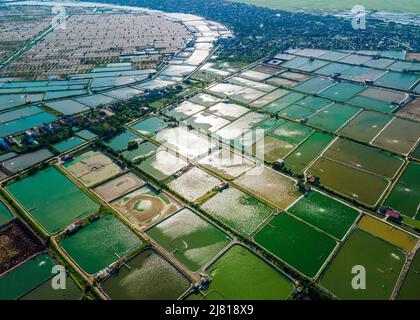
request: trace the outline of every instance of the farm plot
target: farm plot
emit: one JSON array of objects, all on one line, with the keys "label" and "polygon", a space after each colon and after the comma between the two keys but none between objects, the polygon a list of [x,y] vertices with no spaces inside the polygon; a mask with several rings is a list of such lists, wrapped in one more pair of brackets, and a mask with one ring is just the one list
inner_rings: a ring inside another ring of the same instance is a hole
[{"label": "farm plot", "polygon": [[0,201],[0,226],[10,221],[13,217],[12,213],[10,211],[4,203]]},{"label": "farm plot", "polygon": [[316,191],[312,191],[288,209],[288,212],[338,239],[342,239],[355,222],[359,215],[359,212],[355,209],[324,194]]},{"label": "farm plot", "polygon": [[[389,299],[397,281],[405,260],[405,256],[401,250],[383,240],[361,230],[356,229],[350,236],[338,253],[326,271],[322,276],[320,281],[321,285],[338,297],[342,299],[376,299],[380,300]],[[365,290],[354,290],[352,286],[352,280],[354,276],[351,269],[357,265],[362,265],[366,270],[366,288]]]},{"label": "farm plot", "polygon": [[190,284],[188,280],[183,275],[161,256],[152,250],[146,249],[127,262],[130,268],[123,267],[115,274],[109,278],[102,284],[102,288],[112,300],[176,300],[189,288]]},{"label": "farm plot", "polygon": [[343,82],[336,84],[333,86],[328,88],[320,93],[321,96],[335,101],[343,102],[354,96],[365,89],[365,86],[357,84],[346,82]]},{"label": "farm plot", "polygon": [[250,110],[248,108],[232,103],[219,102],[213,106],[208,109],[207,112],[211,113],[217,116],[221,117],[230,121],[236,120],[238,118],[242,116]]},{"label": "farm plot", "polygon": [[284,158],[288,154],[299,144],[307,138],[313,133],[313,130],[303,126],[287,121],[279,126],[266,136],[264,138],[264,143],[256,142],[248,152],[251,152],[253,156],[257,157],[264,156],[260,159],[269,163],[273,163],[278,160]]},{"label": "farm plot", "polygon": [[323,153],[323,157],[366,171],[383,176],[389,179],[393,179],[404,163],[403,159],[390,153],[373,148],[344,139],[339,138]]},{"label": "farm plot", "polygon": [[335,103],[325,108],[318,113],[308,118],[307,124],[326,131],[335,132],[359,112],[362,110],[359,108],[353,107],[349,105]]},{"label": "farm plot", "polygon": [[83,182],[87,186],[92,186],[112,177],[123,172],[123,169],[118,165],[110,158],[100,152],[91,150],[82,154],[78,156],[73,160],[63,164],[63,167]]},{"label": "farm plot", "polygon": [[51,271],[54,263],[50,256],[45,253],[41,253],[13,269],[9,272],[0,276],[0,300],[14,300],[19,298],[26,294],[33,289],[52,277]]},{"label": "farm plot", "polygon": [[336,246],[336,241],[327,235],[318,231],[306,224],[298,220],[287,214],[278,214],[261,229],[254,237],[255,242],[306,276],[312,278],[316,276]]},{"label": "farm plot", "polygon": [[275,114],[287,107],[297,102],[305,97],[305,95],[299,93],[293,92],[292,92],[285,95],[271,103],[265,106],[265,107],[261,109],[270,113]]},{"label": "farm plot", "polygon": [[212,190],[220,185],[223,182],[202,170],[196,167],[195,167],[190,170],[179,177],[172,181],[168,184],[169,188],[170,188],[182,196],[189,201],[193,202],[197,202],[205,196],[209,194]]},{"label": "farm plot", "polygon": [[71,137],[54,145],[54,148],[60,153],[66,152],[81,145],[86,142],[84,140],[78,137]]},{"label": "farm plot", "polygon": [[20,264],[30,257],[39,252],[44,250],[45,246],[41,242],[24,223],[17,219],[0,226],[0,275]]},{"label": "farm plot", "polygon": [[183,122],[184,125],[195,129],[206,134],[212,133],[216,131],[230,123],[229,121],[223,118],[207,112],[201,112],[192,116]]},{"label": "farm plot", "polygon": [[293,283],[281,273],[265,262],[260,258],[247,249],[239,245],[234,245],[213,264],[210,267],[207,272],[212,279],[212,281],[208,289],[196,295],[192,295],[187,298],[190,300],[217,300],[221,299],[234,300],[248,299],[259,300],[285,300],[290,296],[294,289]]},{"label": "farm plot", "polygon": [[248,236],[267,218],[275,212],[275,210],[257,199],[233,187],[231,187],[218,193],[203,204],[201,208],[217,219],[221,221],[230,227],[236,230],[244,236]]},{"label": "farm plot", "polygon": [[179,209],[181,205],[176,202],[168,195],[162,191],[158,191],[147,185],[137,190],[125,195],[119,199],[112,202],[112,206],[131,222],[140,230],[155,223]]},{"label": "farm plot", "polygon": [[167,125],[165,121],[158,117],[154,116],[153,116],[146,119],[131,125],[131,128],[140,133],[146,136],[151,136],[155,134],[160,130],[166,127],[167,127]]},{"label": "farm plot", "polygon": [[194,103],[190,101],[185,101],[180,104],[174,107],[165,112],[165,115],[178,121],[180,121],[184,120],[197,113],[204,110],[205,108],[204,106]]},{"label": "farm plot", "polygon": [[380,199],[389,185],[389,181],[385,178],[374,174],[351,167],[345,164],[321,157],[315,161],[307,171],[307,174],[320,178],[320,183],[325,186],[339,193],[344,196],[354,199],[370,207],[374,207]]},{"label": "farm plot", "polygon": [[412,262],[405,278],[402,286],[397,297],[398,300],[420,300],[420,294],[418,289],[420,285],[420,250],[415,255],[415,256]]},{"label": "farm plot", "polygon": [[363,142],[368,143],[377,136],[386,125],[393,119],[393,115],[386,114],[370,111],[363,111],[351,120],[343,127],[339,130],[338,134]]},{"label": "farm plot", "polygon": [[86,217],[95,212],[99,209],[99,205],[85,194],[75,185],[59,171],[53,167],[50,167],[41,171],[34,175],[10,184],[7,188],[8,190],[30,214],[33,218],[45,228],[50,233],[56,233],[72,223],[76,220]]},{"label": "farm plot", "polygon": [[157,153],[149,157],[143,161],[138,165],[139,168],[156,179],[160,181],[164,180],[184,168],[188,166],[188,163],[180,158],[164,150],[159,150]]},{"label": "farm plot", "polygon": [[413,149],[420,137],[420,123],[408,120],[398,118],[394,118],[394,119],[372,142],[372,144],[381,148],[395,152],[403,154],[407,154]]},{"label": "farm plot", "polygon": [[95,188],[94,191],[96,193],[103,199],[107,202],[109,202],[131,191],[144,185],[145,183],[144,181],[134,174],[129,172]]},{"label": "farm plot", "polygon": [[149,229],[146,233],[173,255],[182,263],[192,271],[197,271],[207,263],[231,241],[230,237],[214,226],[201,218],[189,209],[184,209]]},{"label": "farm plot", "polygon": [[329,87],[330,87],[337,83],[325,77],[314,77],[310,79],[295,86],[294,89],[305,93],[313,94],[317,94]]},{"label": "farm plot", "polygon": [[129,143],[133,141],[140,143],[144,141],[142,137],[135,133],[129,130],[125,129],[123,132],[117,135],[109,140],[104,142],[105,145],[115,151],[120,152],[127,149]]},{"label": "farm plot", "polygon": [[219,102],[221,100],[211,95],[203,93],[199,93],[189,99],[190,102],[201,105],[205,107],[210,107],[214,105]]},{"label": "farm plot", "polygon": [[173,150],[173,151],[182,155],[188,159],[192,160],[208,154],[210,150],[214,149],[217,146],[214,142],[207,138],[204,138],[193,132],[185,127],[179,127],[175,128],[169,128],[161,130],[157,135],[156,140],[163,145],[162,146]]},{"label": "farm plot", "polygon": [[408,252],[412,252],[415,247],[417,243],[417,238],[388,223],[379,220],[365,214],[358,223],[358,228],[359,228],[373,235],[385,240],[390,243]]},{"label": "farm plot", "polygon": [[420,221],[420,215],[418,214],[420,210],[420,200],[419,196],[420,192],[420,164],[413,162],[409,162],[408,166],[407,166],[385,201],[385,205],[389,206],[395,209],[400,211],[402,214],[410,217]]},{"label": "farm plot", "polygon": [[142,244],[141,240],[126,226],[122,222],[112,215],[108,215],[102,217],[98,220],[84,227],[75,234],[61,241],[61,246],[74,261],[88,274],[95,274],[119,259],[119,257],[123,257],[137,248]]},{"label": "farm plot", "polygon": [[265,167],[257,166],[250,170],[249,170],[247,175],[243,175],[233,181],[234,183],[251,193],[273,205],[275,207],[279,209],[285,209],[299,198],[301,195],[295,186],[295,181],[274,171]]},{"label": "farm plot", "polygon": [[149,141],[145,141],[139,144],[138,144],[136,148],[128,150],[128,149],[120,153],[126,159],[135,163],[140,162],[144,159],[149,157],[153,155],[159,148],[157,145]]},{"label": "farm plot", "polygon": [[286,167],[297,173],[303,172],[306,167],[334,140],[334,136],[329,134],[318,132],[314,132],[310,137],[299,146],[285,158],[285,163]]},{"label": "farm plot", "polygon": [[226,149],[219,150],[221,151],[216,151],[209,156],[199,161],[199,164],[203,167],[213,172],[217,175],[224,179],[229,180],[233,180],[247,171],[252,168],[255,164],[251,161],[236,153]]}]

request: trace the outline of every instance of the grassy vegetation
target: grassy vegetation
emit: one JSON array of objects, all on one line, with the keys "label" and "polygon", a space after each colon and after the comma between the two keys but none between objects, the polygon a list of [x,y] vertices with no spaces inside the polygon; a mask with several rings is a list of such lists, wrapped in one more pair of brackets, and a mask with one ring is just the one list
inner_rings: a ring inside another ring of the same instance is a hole
[{"label": "grassy vegetation", "polygon": [[356,5],[362,5],[369,9],[382,10],[394,12],[407,12],[420,13],[420,2],[417,0],[413,0],[399,1],[397,5],[394,0],[347,0],[349,1],[341,0],[231,0],[231,1],[249,4],[258,6],[291,11],[302,9],[349,9]]}]

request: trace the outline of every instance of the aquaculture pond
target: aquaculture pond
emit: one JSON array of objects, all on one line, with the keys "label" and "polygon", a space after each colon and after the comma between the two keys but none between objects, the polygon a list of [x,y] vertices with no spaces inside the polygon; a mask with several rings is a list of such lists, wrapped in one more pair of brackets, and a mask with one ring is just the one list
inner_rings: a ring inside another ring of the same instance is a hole
[{"label": "aquaculture pond", "polygon": [[95,193],[99,195],[103,199],[107,202],[111,201],[139,187],[144,186],[145,182],[133,173],[129,172],[116,178],[109,181],[99,186],[94,189]]},{"label": "aquaculture pond", "polygon": [[119,152],[127,149],[129,143],[133,141],[138,141],[136,142],[140,143],[145,140],[137,134],[127,129],[126,128],[123,132],[117,135],[111,139],[107,141],[104,142],[104,144],[115,151]]},{"label": "aquaculture pond", "polygon": [[185,101],[164,113],[166,115],[175,119],[178,121],[180,121],[184,120],[193,115],[205,109],[205,107],[201,105],[189,101]]},{"label": "aquaculture pond", "polygon": [[319,132],[315,132],[292,152],[285,158],[285,163],[286,167],[297,173],[303,172],[306,167],[334,140],[334,136],[329,134]]},{"label": "aquaculture pond", "polygon": [[92,140],[98,137],[97,135],[86,129],[79,131],[74,134],[81,138],[85,140]]},{"label": "aquaculture pond", "polygon": [[187,278],[183,275],[161,256],[151,249],[146,249],[127,262],[128,268],[124,266],[115,274],[106,280],[102,285],[103,291],[113,300],[176,300],[189,288],[190,284]]},{"label": "aquaculture pond", "polygon": [[146,185],[137,190],[125,195],[111,204],[115,208],[132,222],[138,229],[142,229],[145,227],[157,222],[163,218],[176,211],[180,208],[180,204],[176,202],[170,197],[162,191],[158,191]]},{"label": "aquaculture pond", "polygon": [[190,101],[197,104],[201,105],[205,107],[209,107],[215,104],[221,100],[211,95],[203,93],[198,93],[200,94],[197,94],[188,100]]},{"label": "aquaculture pond", "polygon": [[392,244],[407,251],[408,252],[412,252],[415,247],[417,243],[417,238],[414,236],[398,228],[393,225],[372,217],[373,216],[364,215],[358,223],[358,228],[370,233],[371,234],[383,239]]},{"label": "aquaculture pond", "polygon": [[385,201],[385,205],[389,206],[399,211],[403,214],[410,217],[420,220],[420,215],[418,214],[420,209],[420,200],[419,196],[420,192],[420,164],[413,162],[409,162],[408,166],[407,166]]},{"label": "aquaculture pond", "polygon": [[0,201],[0,226],[10,221],[13,217],[13,216],[10,211],[3,202]]},{"label": "aquaculture pond", "polygon": [[416,144],[420,136],[420,123],[408,120],[398,118],[394,118],[394,120],[372,141],[373,145],[377,146],[384,149],[403,154],[408,154],[413,148]]},{"label": "aquaculture pond", "polygon": [[349,106],[351,105],[340,104],[336,103],[329,106],[322,110],[318,113],[308,118],[307,124],[327,131],[333,132],[337,130],[341,127],[361,110],[361,109],[354,107]]},{"label": "aquaculture pond", "polygon": [[81,290],[68,275],[66,278],[66,288],[58,290],[52,288],[51,281],[47,281],[37,287],[31,291],[27,294],[20,298],[20,300],[81,300],[84,294]]},{"label": "aquaculture pond", "polygon": [[0,137],[10,136],[15,134],[43,124],[52,122],[58,119],[56,117],[46,112],[42,112],[40,113],[34,114],[27,116],[21,117],[17,119],[11,121],[5,122],[0,123]]},{"label": "aquaculture pond", "polygon": [[339,130],[339,134],[362,142],[368,143],[377,136],[380,132],[394,117],[389,114],[382,114],[377,112],[369,111],[363,111],[360,113]]},{"label": "aquaculture pond", "polygon": [[179,127],[175,128],[169,128],[161,130],[156,136],[156,140],[160,143],[165,147],[170,149],[189,159],[195,159],[201,156],[208,154],[210,150],[214,149],[217,145],[215,143],[206,137],[205,138],[188,129],[187,127]]},{"label": "aquaculture pond", "polygon": [[320,93],[321,96],[333,100],[341,102],[343,102],[347,100],[355,95],[361,91],[365,89],[365,86],[348,82],[340,82],[331,87],[328,88]]},{"label": "aquaculture pond", "polygon": [[122,150],[121,154],[124,158],[130,161],[135,162],[140,161],[154,154],[159,148],[157,145],[149,141],[144,141],[137,146],[137,148],[123,151]]},{"label": "aquaculture pond", "polygon": [[49,233],[56,233],[77,220],[85,217],[99,210],[99,205],[84,193],[57,169],[53,167],[50,167],[26,178],[13,183],[7,187],[8,191],[21,203],[34,219],[38,221]]},{"label": "aquaculture pond", "polygon": [[397,297],[397,299],[406,300],[420,300],[420,293],[419,289],[420,285],[420,251],[417,251],[412,261],[401,288]]},{"label": "aquaculture pond", "polygon": [[182,123],[186,126],[191,127],[206,134],[214,132],[230,123],[229,121],[223,118],[207,112],[199,112],[186,120]]},{"label": "aquaculture pond", "polygon": [[162,119],[155,116],[151,117],[131,125],[132,128],[137,131],[144,135],[149,136],[153,135],[158,131],[163,128],[167,126],[165,122]]},{"label": "aquaculture pond", "polygon": [[339,138],[323,153],[323,157],[335,160],[335,161],[349,165],[356,168],[377,174],[385,177],[391,179],[395,176],[397,172],[402,166],[404,162],[403,159],[390,153],[373,148],[344,139]]},{"label": "aquaculture pond", "polygon": [[108,215],[102,217],[98,220],[84,227],[74,235],[68,237],[61,241],[61,246],[78,265],[88,274],[94,274],[100,271],[119,259],[128,254],[140,246],[142,242],[131,230],[113,215]]},{"label": "aquaculture pond", "polygon": [[193,294],[188,297],[189,300],[281,300],[285,300],[290,296],[294,289],[292,281],[247,249],[239,245],[234,245],[208,268],[207,272],[212,280],[208,289],[197,294]]},{"label": "aquaculture pond", "polygon": [[234,183],[244,189],[269,203],[274,207],[280,209],[285,209],[294,202],[302,195],[295,186],[296,182],[288,177],[284,176],[273,170],[266,167],[257,166],[248,171],[247,175],[243,175],[233,181]]},{"label": "aquaculture pond", "polygon": [[90,187],[123,172],[123,170],[113,159],[102,153],[98,151],[92,151],[92,150],[79,155],[72,160],[63,164],[64,168],[82,181],[86,185]]},{"label": "aquaculture pond", "polygon": [[325,77],[314,77],[294,87],[295,90],[301,91],[307,93],[314,94],[318,94],[318,93],[335,84],[336,82]]},{"label": "aquaculture pond", "polygon": [[227,120],[231,121],[235,120],[243,115],[249,111],[247,108],[233,103],[231,103],[220,102],[206,110],[208,111],[207,112],[214,114]]},{"label": "aquaculture pond", "polygon": [[204,203],[201,207],[212,216],[221,221],[230,227],[236,230],[243,235],[246,236],[250,235],[262,222],[275,212],[275,210],[257,199],[233,187],[229,187],[229,188],[217,193],[217,194]]},{"label": "aquaculture pond", "polygon": [[290,93],[276,100],[263,108],[264,111],[268,111],[270,113],[275,114],[287,107],[297,102],[305,97],[305,95],[299,93],[293,92]]},{"label": "aquaculture pond", "polygon": [[194,202],[198,201],[201,198],[206,195],[223,182],[221,180],[194,166],[194,168],[185,173],[168,184],[169,188],[170,188],[182,196],[189,201]]},{"label": "aquaculture pond", "polygon": [[291,214],[303,220],[338,239],[342,239],[355,222],[360,213],[357,210],[322,193],[316,191],[312,191],[288,209]]},{"label": "aquaculture pond", "polygon": [[[385,241],[356,228],[340,249],[337,255],[321,278],[320,283],[328,290],[341,299],[373,299],[384,300],[389,299],[399,276],[406,258],[401,250]],[[352,286],[352,280],[355,275],[352,271],[354,266],[364,266],[367,275],[366,280],[366,290],[354,290]]]},{"label": "aquaculture pond", "polygon": [[285,213],[282,213],[277,215],[264,226],[254,237],[255,242],[276,256],[306,276],[311,278],[315,277],[336,246],[336,242],[334,239]]},{"label": "aquaculture pond", "polygon": [[74,136],[69,138],[54,145],[54,147],[57,151],[61,153],[66,152],[81,145],[86,142],[84,140],[78,137]]},{"label": "aquaculture pond", "polygon": [[299,144],[307,138],[313,133],[313,130],[303,126],[288,121],[276,128],[266,136],[264,138],[264,143],[258,142],[252,146],[252,149],[247,152],[252,152],[253,155],[267,162],[272,163],[280,159],[282,159],[288,154]]},{"label": "aquaculture pond", "polygon": [[197,271],[202,267],[220,251],[231,241],[230,237],[214,226],[197,215],[189,209],[183,209],[145,232],[159,244],[172,254],[182,263],[192,271]]},{"label": "aquaculture pond", "polygon": [[247,171],[255,165],[253,162],[236,153],[226,149],[219,150],[221,151],[216,151],[209,156],[199,161],[200,165],[206,168],[222,178],[228,180],[234,179]]},{"label": "aquaculture pond", "polygon": [[160,150],[155,154],[146,159],[139,164],[138,167],[153,177],[158,180],[163,180],[174,174],[180,170],[188,165],[188,163],[180,158],[164,150]]},{"label": "aquaculture pond", "polygon": [[381,197],[389,185],[389,181],[383,177],[369,173],[323,157],[321,157],[315,161],[311,167],[307,170],[307,174],[319,177],[321,184],[343,195],[354,199],[368,206],[374,207]]},{"label": "aquaculture pond", "polygon": [[16,300],[52,277],[51,271],[54,263],[48,254],[43,253],[36,256],[25,262],[14,269],[0,276],[0,300]]}]

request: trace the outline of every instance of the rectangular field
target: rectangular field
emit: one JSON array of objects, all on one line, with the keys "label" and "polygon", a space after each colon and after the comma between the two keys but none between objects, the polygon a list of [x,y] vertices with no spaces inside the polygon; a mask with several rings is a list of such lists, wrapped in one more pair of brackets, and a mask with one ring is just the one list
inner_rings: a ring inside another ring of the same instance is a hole
[{"label": "rectangular field", "polygon": [[284,210],[301,196],[301,194],[297,189],[295,185],[295,181],[287,177],[282,175],[271,169],[264,167],[257,166],[250,170],[247,175],[241,176],[234,181],[234,183],[251,193],[263,199],[272,205],[273,207]]},{"label": "rectangular field", "polygon": [[338,239],[342,239],[354,223],[360,214],[357,210],[322,193],[316,191],[312,191],[288,209],[288,212]]},{"label": "rectangular field", "polygon": [[285,213],[281,213],[276,216],[254,236],[254,241],[261,246],[309,278],[315,277],[336,246],[336,241],[324,233],[318,232],[317,230]]},{"label": "rectangular field", "polygon": [[[383,240],[361,230],[356,229],[342,247],[326,271],[322,276],[320,281],[321,285],[331,292],[339,298],[343,299],[364,300],[368,299],[383,300],[389,299],[402,269],[405,259],[404,253],[399,249]],[[367,275],[366,280],[366,290],[356,290],[352,288],[352,280],[355,275],[351,272],[353,267],[360,265],[364,266]]]},{"label": "rectangular field", "polygon": [[102,288],[112,300],[177,300],[190,286],[189,281],[183,275],[161,256],[151,249],[146,249],[127,262],[129,269],[124,266],[115,274],[109,278],[102,284]]},{"label": "rectangular field", "polygon": [[201,268],[231,241],[230,237],[214,226],[201,218],[189,209],[183,209],[150,229],[146,233],[169,252],[174,255],[177,259],[192,271],[197,271]]},{"label": "rectangular field", "polygon": [[131,230],[113,215],[108,215],[102,217],[98,220],[84,227],[75,234],[66,238],[61,241],[61,246],[72,259],[88,274],[95,274],[119,259],[119,257],[123,257],[140,246],[142,242]]},{"label": "rectangular field", "polygon": [[63,164],[63,167],[68,171],[74,175],[83,182],[86,186],[92,186],[112,177],[123,172],[123,169],[110,158],[104,154],[100,152],[96,151],[88,151],[78,156],[73,160]]},{"label": "rectangular field", "polygon": [[407,166],[385,201],[385,205],[389,206],[399,211],[404,215],[420,220],[420,215],[418,214],[420,210],[420,196],[419,198],[420,190],[420,164],[413,162],[409,162],[408,166]]},{"label": "rectangular field", "polygon": [[266,263],[260,258],[247,249],[239,245],[234,245],[215,262],[210,267],[207,272],[212,279],[209,288],[196,295],[190,295],[187,300],[245,300],[249,299],[258,300],[286,300],[291,294],[294,289],[293,283],[281,273]]},{"label": "rectangular field", "polygon": [[389,182],[386,178],[371,174],[348,166],[338,162],[322,157],[315,161],[309,169],[307,169],[307,174],[315,176],[320,178],[320,183],[325,186],[343,195],[356,200],[370,207],[374,207],[381,197],[388,186]]},{"label": "rectangular field", "polygon": [[84,193],[58,170],[52,166],[34,175],[10,184],[7,189],[25,208],[35,220],[39,222],[49,233],[56,233],[63,229],[78,219],[84,218],[95,212],[99,209],[99,205]]}]

